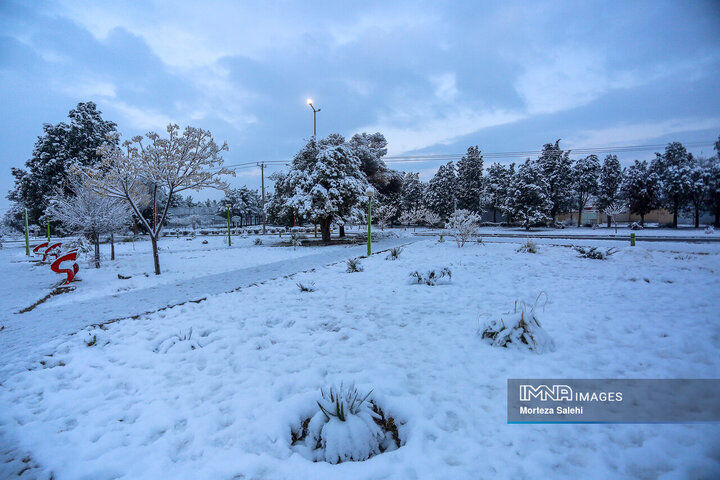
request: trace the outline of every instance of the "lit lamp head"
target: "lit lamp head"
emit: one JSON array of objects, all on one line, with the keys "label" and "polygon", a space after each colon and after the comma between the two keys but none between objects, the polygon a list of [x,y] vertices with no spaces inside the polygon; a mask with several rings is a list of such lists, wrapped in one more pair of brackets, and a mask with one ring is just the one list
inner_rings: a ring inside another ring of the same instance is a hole
[{"label": "lit lamp head", "polygon": [[308,98],[307,100],[307,104],[311,106],[312,106],[313,102],[311,98]]}]

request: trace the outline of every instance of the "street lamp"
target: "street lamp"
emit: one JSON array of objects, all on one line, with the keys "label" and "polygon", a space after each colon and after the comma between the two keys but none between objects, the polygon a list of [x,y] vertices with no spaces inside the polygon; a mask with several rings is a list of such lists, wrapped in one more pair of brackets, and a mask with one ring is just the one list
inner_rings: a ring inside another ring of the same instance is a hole
[{"label": "street lamp", "polygon": [[369,257],[371,254],[371,209],[372,197],[375,191],[371,188],[368,188],[366,192],[368,199],[368,224],[367,247],[367,256]]},{"label": "street lamp", "polygon": [[225,204],[227,211],[228,232],[228,245],[230,248],[231,244],[231,216],[230,218],[232,204]]},{"label": "street lamp", "polygon": [[312,108],[313,112],[313,125],[314,123],[313,131],[314,131],[313,135],[315,138],[316,134],[316,114],[322,109],[317,109],[314,107],[312,99],[308,98],[307,100],[307,104]]}]

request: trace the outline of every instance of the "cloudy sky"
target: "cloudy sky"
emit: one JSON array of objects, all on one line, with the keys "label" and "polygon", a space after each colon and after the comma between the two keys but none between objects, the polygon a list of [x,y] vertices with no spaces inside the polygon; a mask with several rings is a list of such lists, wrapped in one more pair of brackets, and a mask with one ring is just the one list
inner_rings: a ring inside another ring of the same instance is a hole
[{"label": "cloudy sky", "polygon": [[[96,101],[105,118],[115,121],[125,137],[163,128],[169,122],[205,128],[230,145],[226,163],[289,159],[312,134],[312,112],[304,100],[312,96],[318,108],[318,135],[380,130],[388,139],[390,153],[459,153],[476,144],[485,152],[537,150],[560,137],[567,148],[715,141],[720,133],[720,1],[626,2],[539,2],[386,2],[148,1],[144,2],[64,1],[53,2],[1,0],[0,5],[0,184],[0,211],[8,207],[3,194],[13,186],[9,167],[24,164],[44,123],[59,123],[79,101]],[[259,170],[243,169],[231,184],[259,186]],[[393,164],[394,168],[432,173],[438,163]],[[623,155],[622,159],[652,158],[652,151]],[[697,147],[696,153],[713,154],[711,147]]]}]

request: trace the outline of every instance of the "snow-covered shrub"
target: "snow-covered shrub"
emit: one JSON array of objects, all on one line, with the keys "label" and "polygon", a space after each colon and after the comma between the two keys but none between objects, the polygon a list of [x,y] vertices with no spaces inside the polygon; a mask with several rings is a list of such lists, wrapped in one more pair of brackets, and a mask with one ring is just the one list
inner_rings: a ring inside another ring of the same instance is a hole
[{"label": "snow-covered shrub", "polygon": [[[555,350],[554,342],[542,327],[539,322],[535,311],[538,301],[544,293],[539,294],[532,307],[527,306],[524,302],[515,302],[514,311],[505,313],[498,319],[493,319],[480,329],[481,338],[493,346],[509,348],[527,349],[540,353]],[[547,304],[547,295],[545,295],[546,302]]]},{"label": "snow-covered shrub", "polygon": [[361,272],[365,270],[364,269],[360,262],[360,260],[356,258],[357,259],[348,259],[347,262],[347,267],[346,269],[347,273]]},{"label": "snow-covered shrub", "polygon": [[[414,271],[409,276],[415,279],[412,283],[423,284],[434,286],[439,283],[448,283],[453,275],[448,267],[445,267],[440,270],[431,270],[423,274],[418,271]],[[448,280],[442,280],[446,278]]]},{"label": "snow-covered shrub", "polygon": [[536,244],[531,240],[527,239],[525,243],[519,247],[516,251],[522,253],[531,253],[533,254],[538,253],[538,249]]},{"label": "snow-covered shrub", "polygon": [[705,233],[708,234],[713,234],[715,230],[715,229],[713,225],[709,225],[705,230]]},{"label": "snow-covered shrub", "polygon": [[368,399],[372,391],[363,395],[352,385],[346,386],[341,383],[339,388],[330,388],[328,392],[321,390],[321,397],[317,404],[319,409],[309,420],[301,433],[296,436],[295,443],[301,441],[312,450],[313,461],[324,461],[335,464],[347,461],[362,461],[382,452],[386,434],[380,426],[381,416],[374,411]]},{"label": "snow-covered shrub", "polygon": [[316,290],[315,285],[312,281],[309,285],[304,285],[304,284],[300,282],[296,283],[296,284],[301,292],[313,292]]},{"label": "snow-covered shrub", "polygon": [[579,253],[579,257],[592,259],[605,260],[612,255],[617,252],[617,248],[609,248],[604,252],[600,250],[596,247],[591,247],[587,248],[583,247],[573,247]]},{"label": "snow-covered shrub", "polygon": [[261,238],[255,238],[253,244],[257,246],[262,245],[263,243]]},{"label": "snow-covered shrub", "polygon": [[468,210],[461,209],[455,211],[450,217],[446,227],[448,231],[455,239],[458,247],[463,247],[467,240],[476,232],[481,220],[480,216]]},{"label": "snow-covered shrub", "polygon": [[164,340],[155,348],[155,352],[160,353],[168,353],[171,349],[176,352],[185,352],[203,347],[196,341],[198,340],[192,338],[193,333],[192,326],[186,334],[181,332],[170,337]]},{"label": "snow-covered shrub", "polygon": [[298,227],[293,227],[293,231],[291,233],[291,243],[294,249],[298,248],[296,247],[302,245],[302,242],[308,238],[306,234],[300,231],[294,229]]},{"label": "snow-covered shrub", "polygon": [[92,242],[84,236],[80,236],[69,241],[63,243],[62,248],[63,253],[73,250],[77,250],[78,256],[92,264],[94,263],[94,246]]},{"label": "snow-covered shrub", "polygon": [[636,222],[634,222],[630,225],[630,229],[633,230],[642,230],[643,228],[643,226]]},{"label": "snow-covered shrub", "polygon": [[393,260],[391,261],[397,260],[400,254],[403,250],[403,248],[401,247],[395,247],[389,250],[389,254],[386,256],[386,260]]}]

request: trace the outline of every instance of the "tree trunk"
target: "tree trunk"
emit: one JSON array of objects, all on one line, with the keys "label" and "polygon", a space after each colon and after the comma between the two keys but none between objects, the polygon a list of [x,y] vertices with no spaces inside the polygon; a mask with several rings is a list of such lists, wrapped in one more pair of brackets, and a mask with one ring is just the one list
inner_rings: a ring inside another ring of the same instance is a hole
[{"label": "tree trunk", "polygon": [[326,243],[330,242],[330,233],[331,219],[332,218],[328,217],[320,220],[321,228],[321,234],[323,242],[327,242]]},{"label": "tree trunk", "polygon": [[606,213],[607,221],[607,228],[610,228],[611,226],[611,219],[610,215],[607,215]]},{"label": "tree trunk", "polygon": [[100,268],[100,255],[99,238],[99,234],[95,234],[93,235],[94,247],[94,260],[95,268]]},{"label": "tree trunk", "polygon": [[699,228],[700,226],[700,211],[699,207],[695,207],[695,228]]},{"label": "tree trunk", "polygon": [[644,229],[644,220],[645,214],[642,214],[640,215],[641,219],[641,225]]},{"label": "tree trunk", "polygon": [[339,236],[341,237],[345,237],[345,232],[344,225],[340,225],[339,228]]},{"label": "tree trunk", "polygon": [[715,222],[714,222],[716,227],[720,227],[720,208],[717,208],[715,212]]},{"label": "tree trunk", "polygon": [[159,276],[161,272],[160,270],[159,257],[157,243],[157,238],[154,237],[156,236],[151,235],[151,240],[153,252],[155,274]]},{"label": "tree trunk", "polygon": [[110,235],[111,249],[111,260],[115,260],[114,238],[114,234],[112,231]]},{"label": "tree trunk", "polygon": [[578,219],[578,227],[581,227],[582,225],[582,212],[584,208],[584,204],[580,203],[579,202]]},{"label": "tree trunk", "polygon": [[673,228],[677,228],[678,226],[678,218],[679,202],[675,200],[674,204],[673,213]]},{"label": "tree trunk", "polygon": [[497,208],[493,207],[493,223],[497,223],[496,218],[496,209]]}]

